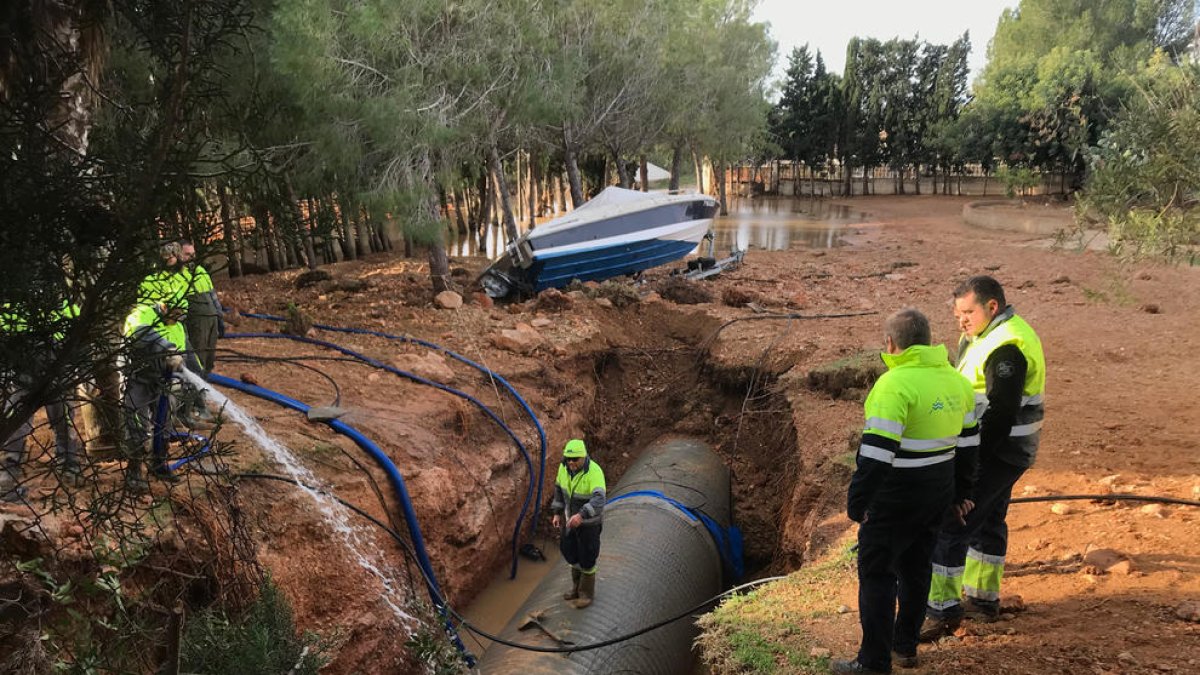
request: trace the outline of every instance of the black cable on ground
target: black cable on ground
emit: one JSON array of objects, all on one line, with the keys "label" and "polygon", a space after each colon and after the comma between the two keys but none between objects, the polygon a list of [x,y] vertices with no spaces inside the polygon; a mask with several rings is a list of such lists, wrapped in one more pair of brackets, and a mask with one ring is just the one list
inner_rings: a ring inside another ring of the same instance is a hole
[{"label": "black cable on ground", "polygon": [[868,311],[845,313],[815,314],[785,313],[772,313],[758,314],[735,318],[723,324],[700,342],[701,347],[711,343],[723,329],[740,321],[773,320],[783,319],[788,320],[805,320],[828,319],[857,317],[878,314],[878,311]]},{"label": "black cable on ground", "polygon": [[1093,495],[1052,495],[1012,498],[1009,503],[1023,503],[1077,500],[1104,501],[1136,501],[1171,504],[1200,507],[1200,501],[1169,497],[1157,496],[1148,496],[1129,494],[1095,494]]},{"label": "black cable on ground", "polygon": [[[458,621],[459,625],[466,628],[472,633],[496,643],[522,650],[544,653],[571,653],[593,650],[621,643],[685,618],[725,598],[744,590],[787,578],[784,576],[776,576],[756,580],[740,585],[713,596],[682,612],[630,633],[591,644],[568,647],[545,647],[509,641],[478,628],[469,622],[450,605],[443,596],[440,600],[444,609]],[[405,551],[410,558],[416,557],[411,544],[386,524],[360,508],[330,492],[323,490],[286,476],[253,472],[222,474],[215,472],[198,472],[207,475],[226,475],[233,478],[244,478],[262,480],[269,480],[297,485],[329,497],[366,519],[391,536]]]}]

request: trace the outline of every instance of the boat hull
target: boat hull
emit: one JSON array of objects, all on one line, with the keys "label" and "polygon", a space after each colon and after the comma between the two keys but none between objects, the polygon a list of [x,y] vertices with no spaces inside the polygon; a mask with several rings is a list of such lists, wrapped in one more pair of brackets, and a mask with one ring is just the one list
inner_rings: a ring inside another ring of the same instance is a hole
[{"label": "boat hull", "polygon": [[535,294],[550,288],[561,288],[575,281],[600,281],[619,276],[632,274],[681,259],[693,251],[710,229],[717,205],[710,197],[695,197],[648,203],[641,209],[637,205],[621,206],[618,212],[604,212],[602,216],[586,219],[581,215],[578,224],[563,219],[558,226],[542,226],[520,238],[484,272],[480,281],[486,292],[494,298]]}]

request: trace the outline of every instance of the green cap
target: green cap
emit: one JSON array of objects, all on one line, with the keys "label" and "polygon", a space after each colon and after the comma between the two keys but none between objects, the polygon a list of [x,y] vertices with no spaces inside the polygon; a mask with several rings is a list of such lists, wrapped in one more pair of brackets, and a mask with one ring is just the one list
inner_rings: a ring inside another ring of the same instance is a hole
[{"label": "green cap", "polygon": [[563,458],[570,458],[585,457],[587,453],[584,441],[580,439],[573,439],[568,441],[563,451]]}]

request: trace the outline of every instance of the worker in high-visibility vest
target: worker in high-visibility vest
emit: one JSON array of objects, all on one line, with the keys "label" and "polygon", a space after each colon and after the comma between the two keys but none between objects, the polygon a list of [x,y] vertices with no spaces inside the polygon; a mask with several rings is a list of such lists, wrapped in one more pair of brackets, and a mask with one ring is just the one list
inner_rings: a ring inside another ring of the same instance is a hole
[{"label": "worker in high-visibility vest", "polygon": [[185,324],[190,345],[195,351],[205,376],[212,371],[214,365],[217,337],[224,335],[223,309],[217,296],[209,273],[195,258],[196,251],[194,243],[183,239],[180,243],[180,260],[183,264],[180,275],[188,304],[188,309]]},{"label": "worker in high-visibility vest", "polygon": [[932,346],[928,319],[916,309],[906,308],[890,316],[885,323],[885,352],[881,355],[888,369],[874,384],[864,404],[865,425],[848,494],[848,516],[860,525],[858,538],[859,617],[863,636],[856,659],[831,663],[832,673],[891,673],[893,662],[906,667],[916,667],[918,642],[930,580],[931,559],[940,524],[948,509],[962,514],[973,473],[973,453],[978,441],[972,384],[950,366],[944,345]]},{"label": "worker in high-visibility vest", "polygon": [[594,597],[603,513],[606,500],[606,486],[604,474],[600,466],[589,457],[583,440],[572,439],[566,445],[563,452],[563,462],[558,469],[552,505],[552,525],[561,532],[560,549],[565,561],[570,565],[573,587],[564,597],[576,608],[582,609],[592,604]]},{"label": "worker in high-visibility vest", "polygon": [[[133,491],[145,491],[149,487],[141,469],[147,453],[155,405],[161,395],[168,395],[168,379],[183,369],[187,345],[181,310],[161,303],[139,304],[126,319],[124,333],[129,343],[129,370],[127,374],[124,399],[126,423],[125,436],[127,458],[126,483]],[[155,456],[151,471],[159,477],[170,480],[172,475],[163,462],[164,458]]]},{"label": "worker in high-visibility vest", "polygon": [[964,520],[946,519],[933,558],[933,574],[922,640],[932,641],[957,629],[964,617],[990,622],[999,617],[1001,585],[1008,539],[1006,516],[1014,484],[1035,461],[1043,419],[1046,364],[1039,335],[1007,303],[1002,285],[990,276],[972,276],[953,292],[955,313],[963,331],[956,368],[972,382],[980,428],[979,472],[971,499],[975,507]]},{"label": "worker in high-visibility vest", "polygon": [[[80,442],[74,427],[74,417],[67,390],[53,392],[44,407],[55,441],[55,468],[65,483],[76,486],[82,481],[82,469],[80,463]],[[5,440],[3,460],[0,464],[0,502],[21,502],[27,493],[23,485],[27,460],[27,440],[33,430],[31,413],[12,436]],[[33,348],[34,354],[24,354],[26,363],[52,358],[52,354],[64,337],[63,326],[79,313],[76,306],[64,300],[61,308],[48,317],[57,327],[49,347]],[[15,408],[34,386],[33,376],[27,370],[19,373],[14,369],[6,368],[2,378],[5,386],[3,408],[9,410]],[[0,332],[12,335],[30,332],[30,320],[25,314],[6,304],[0,311]]]}]

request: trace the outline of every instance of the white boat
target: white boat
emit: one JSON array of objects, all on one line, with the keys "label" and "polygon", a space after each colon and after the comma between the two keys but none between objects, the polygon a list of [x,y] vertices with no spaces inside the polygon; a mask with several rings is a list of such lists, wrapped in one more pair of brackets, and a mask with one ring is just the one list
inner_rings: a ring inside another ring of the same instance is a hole
[{"label": "white boat", "polygon": [[574,280],[597,281],[637,272],[678,260],[694,250],[710,228],[719,203],[710,196],[695,194],[650,193],[609,187],[585,204],[565,215],[536,227],[508,245],[504,253],[481,274],[480,283],[490,297],[528,296],[546,289],[566,286]]}]

